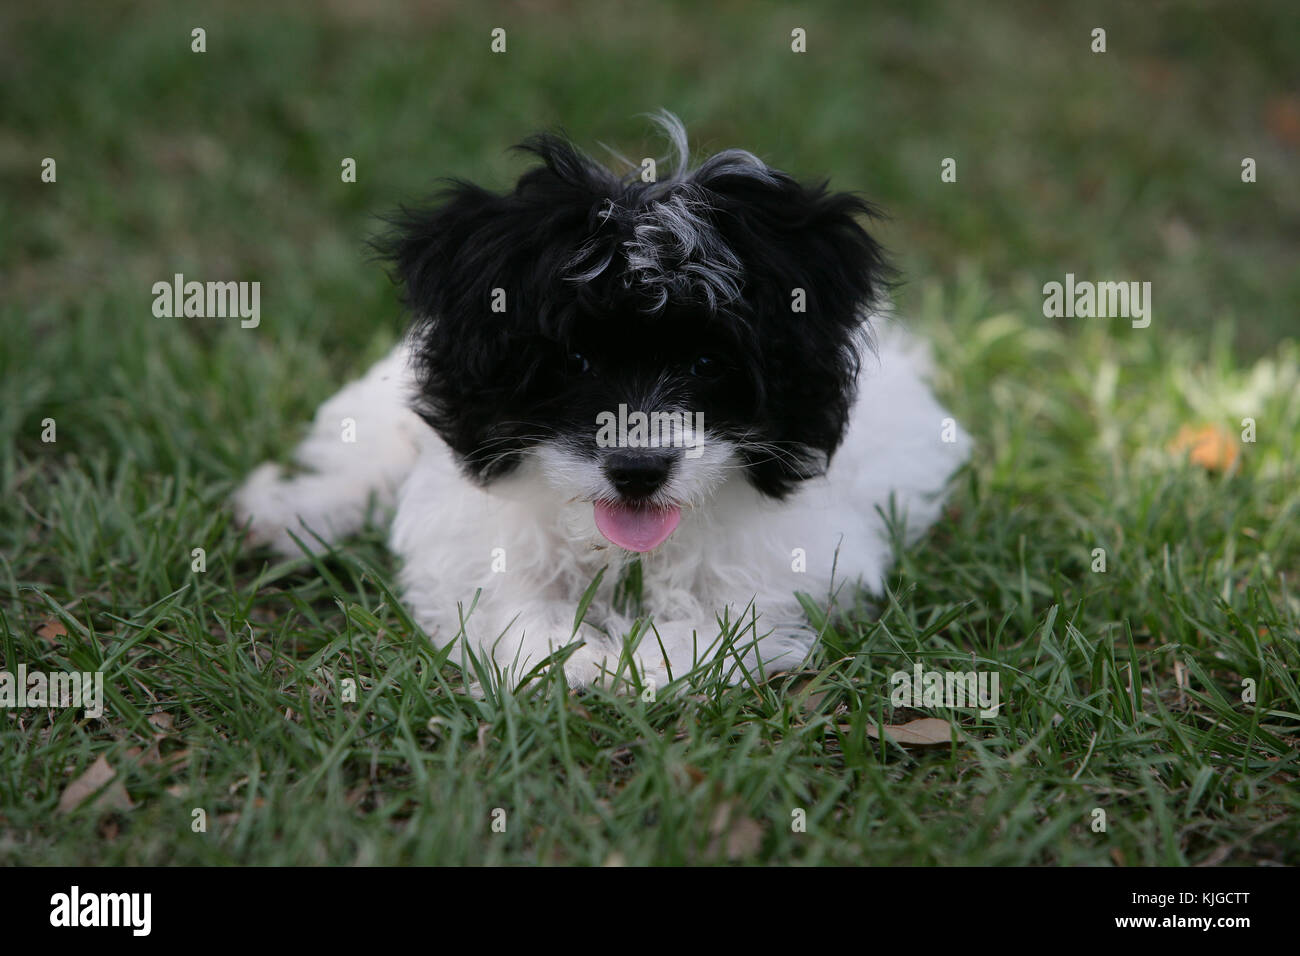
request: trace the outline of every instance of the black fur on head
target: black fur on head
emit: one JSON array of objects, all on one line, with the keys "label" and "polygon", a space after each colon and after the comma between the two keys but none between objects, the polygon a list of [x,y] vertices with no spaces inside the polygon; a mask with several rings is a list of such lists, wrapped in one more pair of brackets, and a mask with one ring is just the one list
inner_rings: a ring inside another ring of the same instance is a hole
[{"label": "black fur on head", "polygon": [[392,264],[410,310],[420,391],[415,408],[456,453],[468,474],[485,483],[512,470],[530,445],[552,440],[595,457],[595,415],[623,404],[649,412],[648,404],[703,412],[707,433],[736,442],[750,483],[775,498],[824,468],[843,436],[868,331],[865,319],[891,275],[882,251],[858,221],[875,210],[858,197],[799,182],[741,150],[726,150],[687,171],[685,131],[674,117],[663,113],[659,120],[679,152],[677,169],[657,182],[641,182],[640,169],[620,178],[556,135],[538,135],[518,146],[541,161],[503,195],[455,180],[428,207],[402,210],[378,247]]}]

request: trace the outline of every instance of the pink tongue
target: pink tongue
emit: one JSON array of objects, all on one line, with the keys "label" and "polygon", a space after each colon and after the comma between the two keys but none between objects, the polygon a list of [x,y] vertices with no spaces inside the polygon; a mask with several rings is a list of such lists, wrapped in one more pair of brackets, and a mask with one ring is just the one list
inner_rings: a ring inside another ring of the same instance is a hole
[{"label": "pink tongue", "polygon": [[629,551],[640,552],[650,551],[665,541],[677,527],[681,516],[680,507],[674,506],[665,508],[635,507],[598,501],[594,507],[594,515],[597,528],[609,541]]}]

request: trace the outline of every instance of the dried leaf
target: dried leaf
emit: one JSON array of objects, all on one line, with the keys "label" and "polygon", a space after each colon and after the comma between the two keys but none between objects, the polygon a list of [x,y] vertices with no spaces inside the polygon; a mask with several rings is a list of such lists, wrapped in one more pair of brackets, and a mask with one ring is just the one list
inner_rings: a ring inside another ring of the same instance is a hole
[{"label": "dried leaf", "polygon": [[139,747],[131,747],[125,750],[123,756],[137,762],[139,766],[166,765],[179,761],[183,764],[188,758],[189,753],[187,749],[176,751],[164,757],[161,752],[159,745],[160,736],[146,750]]},{"label": "dried leaf", "polygon": [[173,719],[171,715],[163,711],[159,711],[149,716],[148,721],[155,731],[155,736],[162,737],[174,733],[174,728]]},{"label": "dried leaf", "polygon": [[739,800],[729,800],[718,805],[710,826],[711,839],[708,848],[708,855],[716,856],[720,849],[724,851],[727,858],[734,861],[751,856],[760,849],[763,833],[762,826],[746,814]]},{"label": "dried leaf", "polygon": [[1270,133],[1281,142],[1292,147],[1300,146],[1300,99],[1293,95],[1282,94],[1273,98],[1266,104],[1266,123]]},{"label": "dried leaf", "polygon": [[831,689],[826,689],[808,694],[804,696],[802,701],[801,710],[804,715],[809,715],[815,713],[830,694]]},{"label": "dried leaf", "polygon": [[36,628],[36,635],[50,643],[54,644],[58,643],[60,639],[67,636],[67,631],[63,624],[57,620],[51,619],[44,622]]},{"label": "dried leaf", "polygon": [[1196,867],[1216,867],[1220,865],[1230,857],[1232,852],[1232,846],[1224,844],[1216,847],[1206,859],[1194,865]]},{"label": "dried leaf", "polygon": [[683,768],[686,774],[695,785],[699,785],[707,779],[707,775],[697,767],[691,764],[686,764]]},{"label": "dried leaf", "polygon": [[881,728],[870,724],[866,729],[868,736],[874,739],[879,739],[882,728],[887,738],[903,746],[933,746],[950,745],[952,741],[952,730],[949,722],[936,718],[923,718],[900,725],[885,725]]},{"label": "dried leaf", "polygon": [[1210,471],[1226,471],[1235,464],[1238,455],[1237,444],[1232,434],[1220,425],[1206,424],[1199,426],[1185,425],[1180,429],[1170,446],[1170,451],[1176,454],[1187,454],[1192,463]]},{"label": "dried leaf", "polygon": [[174,773],[188,765],[190,754],[190,749],[180,749],[164,755],[156,745],[148,750],[141,761],[141,765],[161,764],[168,773]]},{"label": "dried leaf", "polygon": [[59,812],[68,812],[78,807],[94,794],[100,792],[94,803],[96,808],[129,810],[134,806],[121,780],[116,778],[116,772],[102,754],[92,764],[86,771],[68,785],[61,796],[58,806]]}]

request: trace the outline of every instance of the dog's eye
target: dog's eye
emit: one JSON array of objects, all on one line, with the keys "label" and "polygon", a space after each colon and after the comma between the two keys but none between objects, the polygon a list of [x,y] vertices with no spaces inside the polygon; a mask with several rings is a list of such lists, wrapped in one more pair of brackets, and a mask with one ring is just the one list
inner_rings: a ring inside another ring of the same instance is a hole
[{"label": "dog's eye", "polygon": [[690,369],[692,375],[699,378],[710,379],[718,377],[722,371],[722,364],[712,356],[703,355],[696,358]]},{"label": "dog's eye", "polygon": [[583,355],[577,352],[570,352],[566,357],[566,372],[571,375],[578,376],[583,376],[591,374],[591,364]]}]

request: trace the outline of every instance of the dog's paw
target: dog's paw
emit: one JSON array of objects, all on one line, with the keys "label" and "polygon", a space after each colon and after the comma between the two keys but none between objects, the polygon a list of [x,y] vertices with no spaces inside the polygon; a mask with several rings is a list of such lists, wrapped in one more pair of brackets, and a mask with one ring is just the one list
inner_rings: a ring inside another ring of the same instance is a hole
[{"label": "dog's paw", "polygon": [[665,686],[669,681],[668,663],[659,653],[643,654],[639,650],[629,655],[622,648],[601,644],[586,643],[575,650],[565,661],[564,670],[567,681],[572,688],[581,689],[599,686],[619,692],[631,692]]},{"label": "dog's paw", "polygon": [[297,549],[288,533],[288,522],[294,511],[292,503],[292,482],[286,479],[284,468],[268,461],[252,471],[230,499],[237,526],[243,529],[245,546],[268,546],[281,554],[296,553]]},{"label": "dog's paw", "polygon": [[249,546],[268,546],[280,556],[288,558],[302,557],[304,547],[313,554],[324,550],[320,537],[328,542],[334,538],[333,527],[336,523],[329,510],[333,503],[325,492],[329,490],[324,479],[312,474],[290,475],[281,465],[269,462],[256,467],[230,499],[237,526],[245,528],[245,543]]}]

